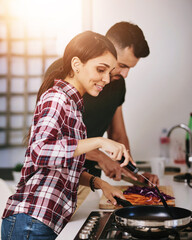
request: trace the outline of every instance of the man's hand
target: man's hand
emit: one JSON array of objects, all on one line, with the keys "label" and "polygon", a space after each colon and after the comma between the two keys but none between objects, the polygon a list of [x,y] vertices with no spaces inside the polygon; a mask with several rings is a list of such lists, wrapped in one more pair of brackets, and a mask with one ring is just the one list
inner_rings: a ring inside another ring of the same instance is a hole
[{"label": "man's hand", "polygon": [[[105,175],[109,177],[109,178],[113,178],[113,180],[120,181],[122,175],[126,176],[134,180],[134,181],[138,181],[142,183],[143,183],[146,181],[142,176],[134,174],[125,168],[120,167],[120,165],[118,162],[111,160],[107,155],[103,156],[102,161],[99,161],[98,163],[101,169],[104,171]],[[149,181],[158,186],[159,186],[159,180],[158,176],[147,172],[143,173],[143,175],[150,180]],[[152,185],[149,182],[145,182],[150,186]]]},{"label": "man's hand", "polygon": [[118,162],[111,160],[105,153],[101,159],[103,160],[98,161],[99,167],[104,171],[105,175],[109,177],[109,178],[113,178],[114,180],[119,181],[121,180],[121,176],[122,174],[136,181],[137,179],[137,177],[132,173],[124,168],[120,167],[120,164]]},{"label": "man's hand", "polygon": [[[134,180],[135,181],[145,182],[145,179],[140,176],[141,175],[136,175],[131,172],[125,168],[120,167],[120,165],[117,161],[113,161],[110,157],[103,152],[97,149],[86,154],[87,159],[93,159],[93,160],[98,162],[99,167],[104,171],[105,175],[117,181],[120,181],[121,179],[121,175],[124,175]],[[157,176],[146,172],[143,175],[150,180],[153,184],[157,184],[158,187],[159,183],[159,180]]]},{"label": "man's hand", "polygon": [[[159,186],[159,180],[158,176],[147,172],[146,172],[141,175],[143,175],[148,179],[149,179],[150,182],[158,186]],[[137,174],[137,178],[139,182],[143,182],[143,183],[146,181],[142,176],[138,175]],[[150,187],[152,185],[148,182],[146,182]]]}]

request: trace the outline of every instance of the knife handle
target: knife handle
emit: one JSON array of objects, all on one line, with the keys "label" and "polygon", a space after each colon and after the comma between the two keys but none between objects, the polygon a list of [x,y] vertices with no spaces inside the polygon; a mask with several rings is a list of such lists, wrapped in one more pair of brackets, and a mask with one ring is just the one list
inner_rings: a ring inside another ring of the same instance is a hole
[{"label": "knife handle", "polygon": [[[129,161],[127,165],[125,167],[132,172],[136,174],[139,170],[138,168],[131,163],[131,161]],[[125,159],[123,155],[122,158],[119,162],[119,163],[123,163]]]}]

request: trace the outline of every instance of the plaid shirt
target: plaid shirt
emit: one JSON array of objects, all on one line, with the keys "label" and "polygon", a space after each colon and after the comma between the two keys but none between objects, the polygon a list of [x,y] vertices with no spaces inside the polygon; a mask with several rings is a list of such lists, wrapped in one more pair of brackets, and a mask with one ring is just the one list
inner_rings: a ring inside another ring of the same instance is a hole
[{"label": "plaid shirt", "polygon": [[73,157],[77,144],[78,140],[86,138],[86,128],[82,120],[83,101],[79,93],[75,88],[68,83],[60,80],[55,80],[54,86],[44,93],[37,104],[31,129],[31,133],[29,141],[29,145],[26,151],[25,162],[22,171],[22,176],[17,188],[16,193],[9,198],[2,218],[19,213],[25,213],[41,221],[53,229],[58,235],[70,219],[76,208],[76,200],[80,174],[85,170],[83,166],[85,158],[84,154],[75,158]]}]

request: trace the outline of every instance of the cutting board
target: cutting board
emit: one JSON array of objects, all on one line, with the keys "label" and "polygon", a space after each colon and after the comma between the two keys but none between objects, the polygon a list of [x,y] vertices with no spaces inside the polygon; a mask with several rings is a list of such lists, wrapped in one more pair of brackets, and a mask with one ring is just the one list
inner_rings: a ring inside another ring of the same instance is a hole
[{"label": "cutting board", "polygon": [[[99,203],[99,208],[102,209],[116,209],[122,207],[120,206],[115,206],[110,203],[104,195],[102,195],[102,196]],[[171,186],[159,186],[159,188],[160,192],[164,192],[166,194],[174,197],[173,191]],[[174,199],[167,201],[167,204],[171,206],[175,206],[175,199]],[[121,190],[122,191],[126,190],[129,187],[127,186],[114,186],[117,188]],[[162,205],[161,201],[159,205]]]}]

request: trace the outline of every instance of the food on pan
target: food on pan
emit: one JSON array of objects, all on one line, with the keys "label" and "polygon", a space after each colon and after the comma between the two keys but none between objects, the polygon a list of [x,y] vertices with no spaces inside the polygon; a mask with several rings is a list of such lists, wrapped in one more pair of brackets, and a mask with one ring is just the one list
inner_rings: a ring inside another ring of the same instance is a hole
[{"label": "food on pan", "polygon": [[[160,205],[162,204],[157,191],[154,187],[145,187],[135,186],[131,186],[124,190],[123,193],[126,199],[132,203],[134,205]],[[168,195],[161,191],[162,196],[163,196],[167,203],[169,203],[170,199],[171,200],[175,198],[169,195]]]}]

